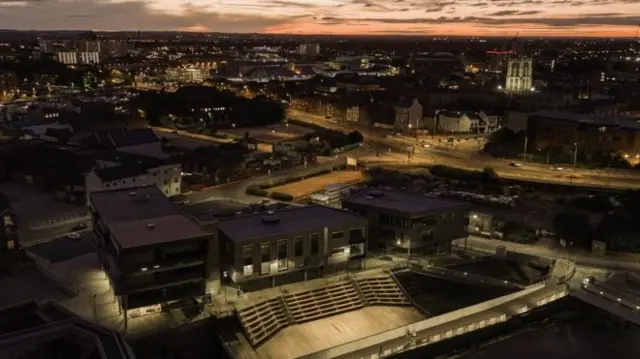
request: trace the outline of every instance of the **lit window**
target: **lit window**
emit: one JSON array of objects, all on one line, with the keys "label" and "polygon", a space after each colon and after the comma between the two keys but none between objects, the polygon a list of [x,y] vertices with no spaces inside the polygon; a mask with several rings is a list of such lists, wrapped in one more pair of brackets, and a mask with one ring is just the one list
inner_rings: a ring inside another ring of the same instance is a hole
[{"label": "lit window", "polygon": [[247,246],[243,246],[242,248],[243,262],[243,274],[245,277],[250,276],[254,274],[253,257],[253,248],[252,244]]},{"label": "lit window", "polygon": [[287,241],[288,240],[284,239],[283,240],[279,240],[277,245],[278,253],[278,269],[279,271],[286,270],[288,269],[287,248]]},{"label": "lit window", "polygon": [[271,249],[270,244],[269,242],[265,242],[260,245],[261,255],[261,265],[260,274],[268,274],[270,271],[270,262],[271,258],[270,247]]}]

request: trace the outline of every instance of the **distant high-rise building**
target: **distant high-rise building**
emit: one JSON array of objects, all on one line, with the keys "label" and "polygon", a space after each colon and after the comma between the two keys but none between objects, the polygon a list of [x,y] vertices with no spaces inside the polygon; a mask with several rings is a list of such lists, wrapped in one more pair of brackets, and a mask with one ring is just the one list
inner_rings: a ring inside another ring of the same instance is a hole
[{"label": "distant high-rise building", "polygon": [[520,95],[532,91],[532,71],[533,59],[530,57],[523,57],[517,56],[509,59],[507,68],[505,90],[506,93],[514,95]]},{"label": "distant high-rise building", "polygon": [[100,63],[100,56],[98,52],[82,52],[67,51],[63,52],[55,52],[55,58],[57,61],[67,65],[84,64],[96,64]]},{"label": "distant high-rise building", "polygon": [[102,55],[114,57],[118,57],[126,55],[128,51],[128,42],[121,40],[104,40],[101,42],[100,51]]},{"label": "distant high-rise building", "polygon": [[100,41],[96,40],[75,40],[73,46],[74,44],[74,49],[79,52],[101,52],[101,45]]},{"label": "distant high-rise building", "polygon": [[315,56],[319,54],[320,52],[320,45],[316,43],[304,43],[299,46],[299,51],[301,55],[306,56]]}]

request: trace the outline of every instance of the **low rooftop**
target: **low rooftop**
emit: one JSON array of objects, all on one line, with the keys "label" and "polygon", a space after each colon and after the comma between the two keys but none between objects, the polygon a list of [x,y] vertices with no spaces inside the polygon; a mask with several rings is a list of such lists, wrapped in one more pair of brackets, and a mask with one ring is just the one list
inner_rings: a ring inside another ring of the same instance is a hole
[{"label": "low rooftop", "polygon": [[640,118],[629,116],[616,116],[604,117],[592,114],[583,114],[563,111],[541,110],[530,115],[560,120],[563,121],[570,121],[585,125],[602,126],[610,126],[636,130],[640,130]]},{"label": "low rooftop", "polygon": [[283,236],[317,230],[321,230],[326,227],[334,227],[346,225],[350,223],[361,225],[367,220],[351,212],[320,206],[306,206],[285,209],[267,213],[254,214],[222,219],[218,223],[218,229],[234,242],[239,243],[268,237]]},{"label": "low rooftop", "polygon": [[5,319],[0,327],[0,347],[8,357],[31,357],[35,358],[80,357],[108,359],[133,359],[134,355],[120,335],[96,324],[91,323],[82,319],[55,302],[51,301],[31,301],[0,309],[0,317]]},{"label": "low rooftop", "polygon": [[343,202],[343,206],[347,207],[351,204],[385,210],[390,210],[405,213],[418,213],[443,210],[469,206],[466,202],[455,201],[440,199],[436,199],[417,193],[395,191],[379,190],[364,191],[354,196]]},{"label": "low rooftop", "polygon": [[89,195],[94,208],[100,215],[112,232],[116,240],[123,249],[150,245],[206,236],[207,232],[188,218],[155,186],[141,187],[117,190],[94,192]]}]

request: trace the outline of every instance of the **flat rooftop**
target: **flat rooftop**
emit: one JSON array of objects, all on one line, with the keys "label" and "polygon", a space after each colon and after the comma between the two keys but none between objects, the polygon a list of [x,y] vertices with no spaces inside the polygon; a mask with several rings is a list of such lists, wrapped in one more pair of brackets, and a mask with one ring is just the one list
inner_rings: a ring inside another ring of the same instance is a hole
[{"label": "flat rooftop", "polygon": [[306,206],[283,209],[269,213],[262,213],[222,219],[218,222],[218,228],[231,240],[237,243],[268,237],[282,236],[318,230],[328,227],[335,227],[355,223],[365,225],[366,219],[347,211],[321,206]]},{"label": "flat rooftop", "polygon": [[232,129],[226,129],[219,132],[238,138],[242,138],[247,133],[249,133],[249,137],[261,142],[270,143],[276,143],[296,139],[315,132],[316,131],[311,128],[293,124],[274,124],[267,126]]},{"label": "flat rooftop", "polygon": [[413,213],[436,211],[471,206],[465,202],[431,198],[420,193],[380,190],[367,190],[356,195],[343,202],[343,207],[347,207],[350,203],[362,206],[385,210],[390,210],[398,212]]},{"label": "flat rooftop", "polygon": [[531,115],[560,120],[574,122],[587,125],[602,126],[612,126],[635,130],[640,130],[640,118],[632,116],[619,116],[603,117],[592,114],[582,114],[564,111],[543,110],[535,112]]},{"label": "flat rooftop", "polygon": [[207,236],[207,232],[188,218],[155,186],[141,187],[119,190],[95,192],[90,194],[91,202],[94,209],[98,212],[112,232],[116,240],[123,249],[170,242],[186,239]]}]

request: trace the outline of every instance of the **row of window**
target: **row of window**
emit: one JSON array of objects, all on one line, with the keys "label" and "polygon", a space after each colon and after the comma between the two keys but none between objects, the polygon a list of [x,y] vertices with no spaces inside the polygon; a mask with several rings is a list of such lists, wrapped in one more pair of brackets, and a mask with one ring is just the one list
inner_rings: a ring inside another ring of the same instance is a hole
[{"label": "row of window", "polygon": [[[288,270],[287,251],[288,239],[281,239],[276,243],[277,259],[277,271]],[[261,269],[260,274],[267,274],[270,272],[271,254],[271,242],[260,243],[260,255]],[[254,254],[254,245],[244,245],[242,249],[243,265],[245,269],[245,276],[249,275],[253,274]],[[310,255],[314,256],[319,253],[319,234],[315,233],[310,235],[308,239],[308,243]],[[302,257],[304,252],[304,245],[303,236],[293,238],[294,248],[294,257]],[[300,261],[300,263],[296,263],[297,268],[303,266],[304,262]],[[335,232],[340,233],[344,236],[344,232]],[[248,270],[250,266],[252,270]],[[251,272],[250,274],[246,272]]]},{"label": "row of window", "polygon": [[[431,215],[423,217],[410,219],[401,217],[383,214],[378,215],[378,224],[398,227],[409,228],[419,228],[432,227],[436,225],[438,221],[438,215]],[[445,212],[441,215],[445,221],[449,216],[452,220],[455,216],[454,212],[449,213]]]},{"label": "row of window", "polygon": [[[105,187],[109,188],[112,184],[115,187],[117,187],[117,181],[111,181],[113,182],[109,182],[105,183]],[[163,182],[164,185],[168,185],[170,181],[170,180],[165,179]],[[127,179],[122,179],[121,182],[122,185],[127,184]],[[177,183],[179,182],[179,178],[177,177],[173,179],[173,183]],[[136,183],[137,179],[135,177],[131,179],[132,184],[133,183]]]}]

